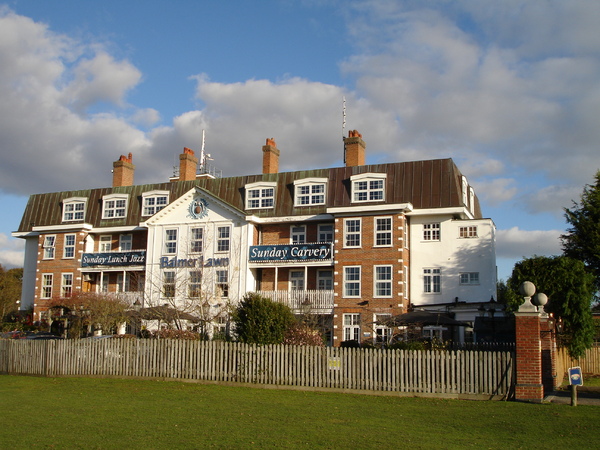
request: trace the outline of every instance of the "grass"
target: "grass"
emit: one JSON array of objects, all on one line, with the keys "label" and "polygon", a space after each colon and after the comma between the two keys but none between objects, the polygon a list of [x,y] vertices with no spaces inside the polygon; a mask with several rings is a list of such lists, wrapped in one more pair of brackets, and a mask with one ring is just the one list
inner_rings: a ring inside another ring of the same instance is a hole
[{"label": "grass", "polygon": [[41,448],[155,449],[162,448],[340,448],[344,447],[363,448],[545,448],[590,447],[591,442],[597,442],[597,425],[600,420],[600,407],[507,402],[465,401],[247,388],[165,381],[80,378],[55,378],[0,376],[0,396],[4,412],[0,429],[0,448],[22,449]]}]

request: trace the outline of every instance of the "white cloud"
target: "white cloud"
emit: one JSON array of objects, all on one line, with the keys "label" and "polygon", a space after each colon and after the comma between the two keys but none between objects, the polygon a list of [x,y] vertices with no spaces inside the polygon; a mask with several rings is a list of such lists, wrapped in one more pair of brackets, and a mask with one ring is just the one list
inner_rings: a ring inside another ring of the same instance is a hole
[{"label": "white cloud", "polygon": [[71,105],[73,109],[81,113],[98,102],[111,102],[120,106],[124,106],[124,97],[127,91],[134,87],[141,80],[141,73],[127,61],[115,61],[112,56],[103,51],[99,51],[90,59],[83,59],[73,68],[74,80],[70,82],[61,94],[66,104]]},{"label": "white cloud", "polygon": [[495,178],[488,181],[479,180],[476,184],[476,192],[480,200],[492,205],[497,205],[500,203],[513,199],[518,191],[516,184],[516,180],[508,178]]},{"label": "white cloud", "polygon": [[497,257],[502,258],[520,259],[535,256],[549,256],[562,254],[559,236],[565,232],[558,230],[534,230],[532,231],[522,230],[518,227],[511,227],[513,228],[497,231]]},{"label": "white cloud", "polygon": [[24,252],[24,241],[12,238],[3,233],[0,233],[0,265],[7,269],[23,266]]},{"label": "white cloud", "polygon": [[562,217],[564,213],[562,208],[567,208],[572,209],[574,200],[578,202],[583,190],[583,186],[551,185],[528,194],[524,199],[529,210],[534,213],[550,212]]},{"label": "white cloud", "polygon": [[[94,52],[92,47],[86,49],[79,43],[51,32],[46,26],[4,9],[0,14],[0,96],[3,100],[0,104],[0,149],[2,160],[0,167],[0,190],[24,194],[85,187],[109,186],[111,163],[121,155],[132,151],[139,156],[149,147],[144,133],[129,124],[110,110],[82,118],[76,109],[88,107],[97,102],[109,102],[122,104],[124,95],[139,79],[139,72],[127,62],[115,62],[111,56],[101,51],[70,69],[70,65],[83,51]],[[65,102],[66,97],[70,103],[77,108],[72,110]],[[29,182],[21,183],[25,175]],[[106,166],[106,172],[97,169]]]}]

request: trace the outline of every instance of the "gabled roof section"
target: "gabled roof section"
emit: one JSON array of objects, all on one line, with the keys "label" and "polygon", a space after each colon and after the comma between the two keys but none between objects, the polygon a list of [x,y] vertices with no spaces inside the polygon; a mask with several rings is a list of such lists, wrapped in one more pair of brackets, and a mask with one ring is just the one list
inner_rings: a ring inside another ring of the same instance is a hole
[{"label": "gabled roof section", "polygon": [[183,205],[186,209],[189,203],[195,198],[199,196],[209,198],[211,203],[216,203],[222,208],[237,216],[241,219],[245,219],[246,215],[245,212],[235,207],[212,194],[211,192],[204,188],[196,186],[173,201],[170,201],[169,205],[164,208],[146,220],[145,223],[151,225],[158,223],[164,217],[168,215],[177,208],[181,207]]},{"label": "gabled roof section", "polygon": [[[210,178],[153,184],[93,189],[32,195],[29,199],[18,232],[29,232],[33,226],[49,226],[62,224],[62,202],[69,197],[84,197],[88,199],[85,222],[93,227],[105,227],[136,226],[148,219],[142,216],[142,193],[156,190],[169,191],[169,203],[173,202],[194,188],[198,189],[214,197],[242,215],[251,215],[262,218],[294,216],[314,216],[327,213],[327,208],[352,206],[350,176],[365,173],[386,173],[386,197],[384,201],[369,203],[373,205],[391,203],[411,203],[415,210],[423,209],[463,207],[461,191],[462,187],[462,175],[451,159],[421,161],[320,169],[291,172],[242,176],[225,178]],[[307,178],[328,178],[326,205],[294,207],[294,181]],[[270,209],[245,210],[245,185],[261,181],[276,183],[275,206]],[[102,219],[102,196],[116,193],[124,193],[129,195],[128,210],[125,218],[115,219]],[[479,202],[475,196],[474,218],[482,218]]]}]

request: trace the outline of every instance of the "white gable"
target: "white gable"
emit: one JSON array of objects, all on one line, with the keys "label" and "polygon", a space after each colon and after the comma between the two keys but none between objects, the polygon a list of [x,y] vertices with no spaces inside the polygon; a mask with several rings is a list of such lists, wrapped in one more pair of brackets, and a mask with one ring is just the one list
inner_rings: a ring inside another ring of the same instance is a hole
[{"label": "white gable", "polygon": [[172,224],[189,224],[205,222],[238,221],[245,218],[245,214],[218,199],[205,190],[198,188],[194,188],[172,202],[145,222],[148,227]]}]

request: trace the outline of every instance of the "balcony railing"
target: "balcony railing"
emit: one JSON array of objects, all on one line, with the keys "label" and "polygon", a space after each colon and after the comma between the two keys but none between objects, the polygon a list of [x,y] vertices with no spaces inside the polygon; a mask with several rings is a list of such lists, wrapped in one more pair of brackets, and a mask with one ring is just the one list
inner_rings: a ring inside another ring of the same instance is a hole
[{"label": "balcony railing", "polygon": [[334,301],[334,290],[305,290],[283,291],[255,291],[260,295],[273,301],[285,304],[291,308],[294,313],[299,314],[329,314],[333,311]]}]

